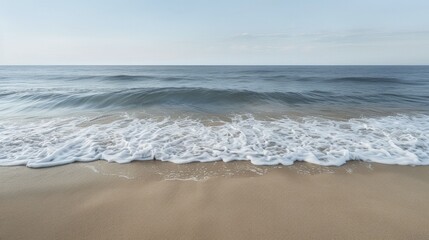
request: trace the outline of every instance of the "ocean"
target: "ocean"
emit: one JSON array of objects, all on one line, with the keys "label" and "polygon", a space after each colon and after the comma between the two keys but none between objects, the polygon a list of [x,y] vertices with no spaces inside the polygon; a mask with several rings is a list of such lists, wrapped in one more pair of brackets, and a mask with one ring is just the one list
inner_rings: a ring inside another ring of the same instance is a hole
[{"label": "ocean", "polygon": [[246,160],[258,165],[290,165],[299,160],[325,166],[338,166],[352,160],[403,165],[429,165],[429,66],[0,66],[0,166],[24,165],[35,168],[98,160],[122,163],[138,160],[157,160],[177,163]]}]

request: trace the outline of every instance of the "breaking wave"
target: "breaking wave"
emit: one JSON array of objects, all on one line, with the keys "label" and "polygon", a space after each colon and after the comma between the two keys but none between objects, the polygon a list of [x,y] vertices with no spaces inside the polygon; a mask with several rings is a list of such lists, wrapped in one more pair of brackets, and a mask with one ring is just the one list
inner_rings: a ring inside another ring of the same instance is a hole
[{"label": "breaking wave", "polygon": [[180,163],[216,161],[248,160],[257,165],[293,164],[297,160],[325,166],[339,166],[350,160],[358,160],[388,164],[411,165],[429,165],[429,115],[412,116],[401,115],[373,118],[358,118],[342,121],[311,117],[296,119],[285,118],[268,120],[258,120],[251,116],[236,116],[230,121],[205,121],[187,118],[164,118],[160,119],[150,118],[142,119],[125,115],[114,121],[106,122],[98,122],[87,117],[61,118],[36,122],[0,122],[0,166],[23,165],[34,168],[55,166],[79,161],[83,162],[103,159],[110,162],[126,163],[137,160],[158,160]]}]

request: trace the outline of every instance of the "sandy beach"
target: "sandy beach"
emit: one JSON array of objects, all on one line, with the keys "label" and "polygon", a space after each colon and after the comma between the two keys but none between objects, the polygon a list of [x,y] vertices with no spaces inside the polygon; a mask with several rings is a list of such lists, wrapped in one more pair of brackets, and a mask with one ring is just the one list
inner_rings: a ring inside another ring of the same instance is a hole
[{"label": "sandy beach", "polygon": [[216,163],[197,163],[180,165],[156,161],[142,162],[121,165],[100,161],[89,163],[82,163],[43,169],[31,169],[24,167],[0,167],[0,239],[202,239],[429,239],[429,167],[392,166],[366,163],[349,163],[341,167],[324,167],[303,163],[299,163],[289,167],[264,167],[252,165],[246,162]]}]

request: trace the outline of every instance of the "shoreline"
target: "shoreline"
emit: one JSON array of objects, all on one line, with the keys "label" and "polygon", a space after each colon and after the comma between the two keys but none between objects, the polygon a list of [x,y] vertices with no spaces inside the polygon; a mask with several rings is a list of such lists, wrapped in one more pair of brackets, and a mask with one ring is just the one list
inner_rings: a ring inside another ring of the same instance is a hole
[{"label": "shoreline", "polygon": [[290,166],[255,166],[245,161],[179,164],[158,161],[134,162],[127,164],[118,164],[98,161],[87,163],[77,163],[49,168],[33,169],[22,166],[0,168],[0,239],[203,239],[383,239],[427,239],[429,235],[429,190],[429,166],[414,167],[357,162],[351,162],[339,167],[325,167],[301,162]]}]

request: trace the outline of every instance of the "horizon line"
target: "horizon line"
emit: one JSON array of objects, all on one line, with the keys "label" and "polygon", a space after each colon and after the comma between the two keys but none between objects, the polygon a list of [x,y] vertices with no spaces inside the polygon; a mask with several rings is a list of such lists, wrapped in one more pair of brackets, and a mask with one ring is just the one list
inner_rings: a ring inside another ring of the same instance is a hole
[{"label": "horizon line", "polygon": [[429,64],[0,64],[1,67],[8,66],[429,66]]}]

